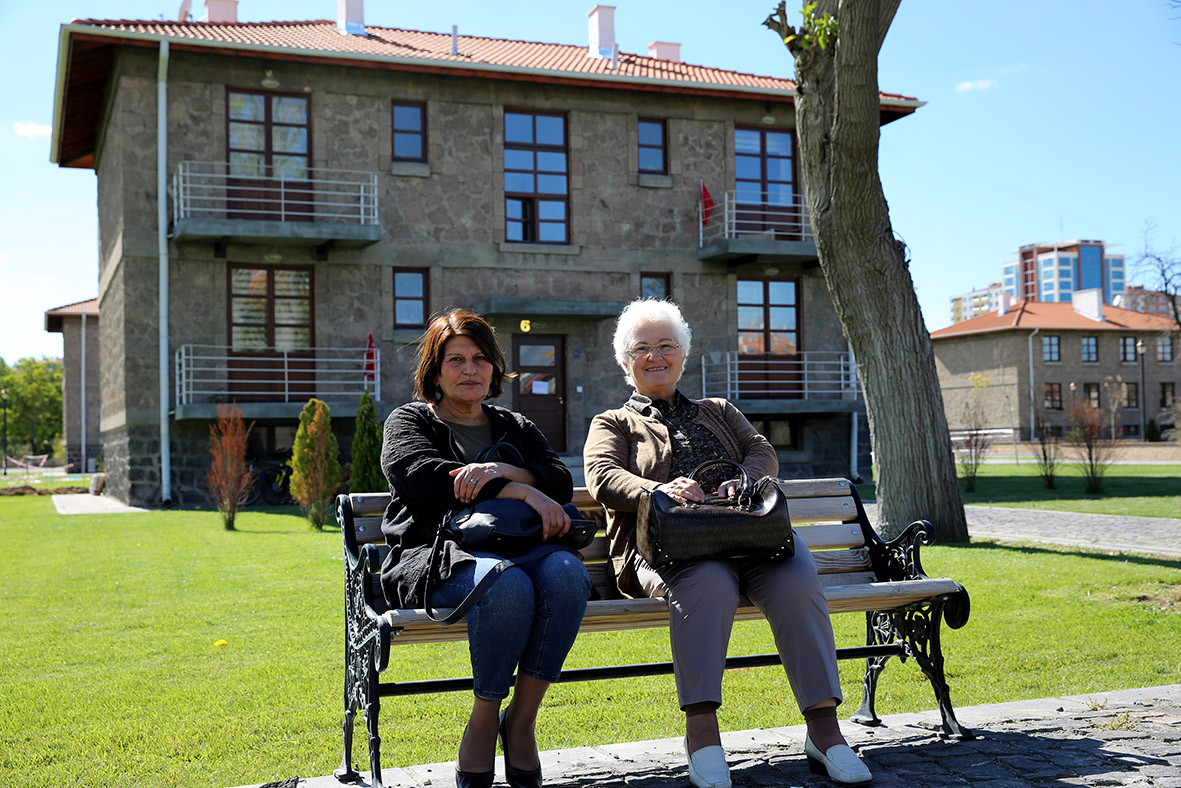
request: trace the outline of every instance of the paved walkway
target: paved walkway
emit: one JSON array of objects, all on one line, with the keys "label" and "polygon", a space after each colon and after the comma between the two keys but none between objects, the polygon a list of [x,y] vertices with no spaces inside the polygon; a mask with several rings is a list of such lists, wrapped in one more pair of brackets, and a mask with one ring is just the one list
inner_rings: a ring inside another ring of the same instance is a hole
[{"label": "paved walkway", "polygon": [[[869,728],[843,722],[844,733],[874,774],[873,788],[1047,788],[1063,786],[1125,786],[1139,788],[1181,788],[1181,684],[957,709],[958,720],[978,735],[971,741],[943,741],[936,736],[940,718],[935,711],[885,716],[881,727]],[[554,788],[679,788],[689,785],[680,738],[544,752],[542,758],[545,785]],[[832,788],[832,781],[810,773],[803,754],[803,726],[722,734],[735,786],[766,788]],[[383,769],[383,782],[391,788],[449,788],[454,785],[453,762]],[[340,788],[341,784],[329,775],[299,782],[300,788]],[[358,767],[364,765],[366,754],[363,741],[355,753]],[[498,786],[504,786],[502,760],[497,758]],[[367,774],[359,785],[369,786]]]}]

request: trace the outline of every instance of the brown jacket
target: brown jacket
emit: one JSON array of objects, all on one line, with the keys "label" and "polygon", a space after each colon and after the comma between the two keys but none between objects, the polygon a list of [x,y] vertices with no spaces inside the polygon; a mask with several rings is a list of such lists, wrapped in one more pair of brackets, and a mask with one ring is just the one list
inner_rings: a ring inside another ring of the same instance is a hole
[{"label": "brown jacket", "polygon": [[[632,578],[631,558],[636,548],[636,513],[641,493],[668,481],[672,457],[671,439],[666,425],[656,416],[644,416],[627,406],[598,414],[592,421],[584,449],[585,479],[590,494],[606,507],[609,549],[620,593],[630,597],[645,595]],[[752,479],[776,475],[778,460],[774,449],[737,408],[723,398],[693,400],[699,407],[696,420],[716,436],[724,448],[726,458],[743,463]]]}]

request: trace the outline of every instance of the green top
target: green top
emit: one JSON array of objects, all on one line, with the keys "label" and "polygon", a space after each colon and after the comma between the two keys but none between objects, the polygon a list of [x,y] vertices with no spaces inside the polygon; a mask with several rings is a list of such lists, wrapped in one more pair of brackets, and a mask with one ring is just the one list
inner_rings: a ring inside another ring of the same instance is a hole
[{"label": "green top", "polygon": [[445,421],[451,431],[454,438],[460,449],[464,459],[468,462],[474,462],[474,458],[478,455],[480,451],[492,444],[492,427],[491,422],[476,426],[471,426]]}]

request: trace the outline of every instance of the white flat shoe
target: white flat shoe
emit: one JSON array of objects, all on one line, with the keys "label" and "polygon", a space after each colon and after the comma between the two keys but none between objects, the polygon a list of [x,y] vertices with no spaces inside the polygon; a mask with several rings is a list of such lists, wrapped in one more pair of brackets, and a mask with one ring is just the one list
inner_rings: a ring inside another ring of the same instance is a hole
[{"label": "white flat shoe", "polygon": [[848,745],[834,745],[823,754],[812,742],[809,736],[805,738],[805,751],[810,769],[814,774],[825,774],[839,785],[851,787],[868,785],[872,779],[872,774],[861,760]]},{"label": "white flat shoe", "polygon": [[732,788],[732,782],[730,778],[723,748],[717,744],[701,748],[690,754],[686,737],[684,741],[684,747],[688,761],[690,782],[698,788]]}]

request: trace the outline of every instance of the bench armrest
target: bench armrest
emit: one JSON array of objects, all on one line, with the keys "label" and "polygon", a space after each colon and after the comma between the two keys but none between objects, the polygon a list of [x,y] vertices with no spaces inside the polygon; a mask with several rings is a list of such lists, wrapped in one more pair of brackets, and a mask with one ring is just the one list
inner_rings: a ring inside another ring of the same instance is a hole
[{"label": "bench armrest", "polygon": [[921,564],[920,552],[921,546],[934,544],[936,536],[935,526],[925,520],[919,520],[911,523],[891,541],[884,541],[870,528],[867,533],[868,550],[871,563],[879,580],[899,581],[903,580],[924,579],[928,578]]}]

